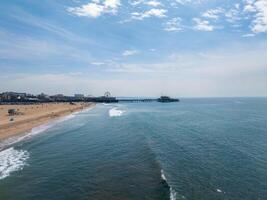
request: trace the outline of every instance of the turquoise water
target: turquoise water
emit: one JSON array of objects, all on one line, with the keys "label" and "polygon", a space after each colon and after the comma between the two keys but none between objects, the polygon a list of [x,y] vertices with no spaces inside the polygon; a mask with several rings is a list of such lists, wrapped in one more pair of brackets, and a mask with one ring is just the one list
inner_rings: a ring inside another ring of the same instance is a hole
[{"label": "turquoise water", "polygon": [[[109,105],[99,104],[94,109],[79,113],[65,120],[35,129],[23,138],[17,138],[4,144],[4,149],[0,153],[0,200],[83,200],[87,199],[98,200],[152,200],[177,199],[200,200],[263,200],[267,199],[267,98],[230,98],[214,99],[184,99],[179,103],[164,104],[160,103],[140,103]],[[22,140],[13,144],[17,140]]]}]

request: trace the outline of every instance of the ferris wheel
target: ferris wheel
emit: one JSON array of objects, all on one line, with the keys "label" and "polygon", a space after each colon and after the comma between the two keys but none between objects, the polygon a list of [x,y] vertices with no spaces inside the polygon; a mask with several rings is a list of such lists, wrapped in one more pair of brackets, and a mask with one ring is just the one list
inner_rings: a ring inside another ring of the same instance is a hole
[{"label": "ferris wheel", "polygon": [[111,93],[108,91],[104,93],[104,97],[108,98],[111,97]]}]

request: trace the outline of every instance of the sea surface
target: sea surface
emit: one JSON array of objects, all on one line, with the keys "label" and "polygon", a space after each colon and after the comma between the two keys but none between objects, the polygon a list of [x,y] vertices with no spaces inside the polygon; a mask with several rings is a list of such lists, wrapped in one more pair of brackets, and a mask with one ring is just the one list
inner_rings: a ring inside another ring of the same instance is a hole
[{"label": "sea surface", "polygon": [[18,138],[13,138],[0,144],[0,200],[166,200],[267,200],[267,98],[197,98],[195,99],[183,99],[178,103],[141,103],[99,104],[95,107],[34,129],[29,133]]}]

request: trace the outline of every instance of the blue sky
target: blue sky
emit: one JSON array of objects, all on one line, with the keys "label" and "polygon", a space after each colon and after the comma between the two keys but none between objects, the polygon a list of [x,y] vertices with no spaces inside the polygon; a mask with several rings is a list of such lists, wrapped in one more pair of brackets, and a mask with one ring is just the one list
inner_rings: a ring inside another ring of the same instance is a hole
[{"label": "blue sky", "polygon": [[36,93],[46,92],[50,94],[63,93],[70,94],[79,93],[101,95],[108,89],[112,94],[122,96],[158,96],[162,94],[187,97],[198,96],[267,96],[267,0],[131,0],[126,1],[114,0],[44,0],[40,1],[32,0],[2,0],[0,4],[0,92],[9,90]]}]

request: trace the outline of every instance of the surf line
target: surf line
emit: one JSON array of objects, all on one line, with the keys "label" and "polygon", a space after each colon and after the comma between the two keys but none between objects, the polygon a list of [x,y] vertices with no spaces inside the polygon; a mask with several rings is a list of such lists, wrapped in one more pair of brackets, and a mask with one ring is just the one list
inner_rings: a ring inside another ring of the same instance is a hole
[{"label": "surf line", "polygon": [[161,170],[161,178],[165,183],[165,185],[166,183],[169,189],[170,196],[170,200],[176,200],[176,194],[177,196],[176,192],[169,184],[163,170]]},{"label": "surf line", "polygon": [[58,124],[71,119],[77,116],[78,114],[89,111],[89,110],[93,109],[93,107],[89,107],[89,108],[82,110],[74,112],[71,114],[65,116],[59,117],[59,118],[43,124],[35,127],[31,129],[31,130],[21,134],[2,140],[0,140],[0,152],[13,145],[20,142],[33,137],[34,136],[39,134],[57,125]]}]

